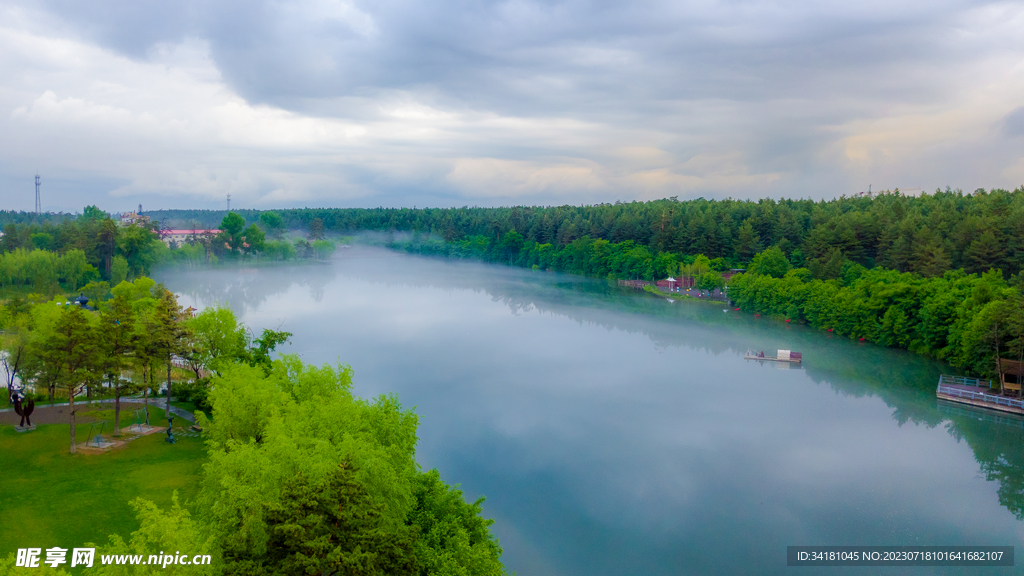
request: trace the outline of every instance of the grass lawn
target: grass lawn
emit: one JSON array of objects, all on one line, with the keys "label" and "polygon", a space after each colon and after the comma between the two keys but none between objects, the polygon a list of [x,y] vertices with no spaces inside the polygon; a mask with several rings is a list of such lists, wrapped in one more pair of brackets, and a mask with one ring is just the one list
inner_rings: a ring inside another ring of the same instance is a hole
[{"label": "grass lawn", "polygon": [[[180,401],[172,399],[171,404],[174,407],[180,408],[194,414],[198,410],[192,402]],[[212,419],[211,414],[204,412],[207,418]],[[164,404],[160,404],[161,408]]]},{"label": "grass lawn", "polygon": [[[4,494],[0,501],[0,525],[5,528],[0,544],[0,557],[5,557],[19,548],[59,546],[63,548],[82,547],[86,542],[105,545],[110,534],[117,533],[126,538],[138,527],[130,502],[137,497],[149,499],[161,507],[169,507],[173,490],[177,490],[181,502],[186,505],[197,494],[202,464],[205,460],[205,449],[201,438],[178,437],[175,445],[166,444],[166,434],[153,434],[134,441],[122,448],[101,454],[69,454],[69,424],[38,425],[35,431],[19,434],[10,426],[0,426],[0,474]],[[90,424],[77,423],[76,430],[77,442],[84,442],[90,430]],[[151,424],[167,426],[161,410],[152,410]],[[112,423],[113,409],[100,411],[101,417]]]}]

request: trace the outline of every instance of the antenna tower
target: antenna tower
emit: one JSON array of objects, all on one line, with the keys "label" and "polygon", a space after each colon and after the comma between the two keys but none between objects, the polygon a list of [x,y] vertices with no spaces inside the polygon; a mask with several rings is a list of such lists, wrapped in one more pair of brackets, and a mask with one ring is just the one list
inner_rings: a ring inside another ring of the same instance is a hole
[{"label": "antenna tower", "polygon": [[37,215],[41,213],[41,203],[40,190],[41,182],[40,175],[36,174],[35,177],[35,211]]},{"label": "antenna tower", "polygon": [[230,202],[231,196],[229,192],[227,195],[227,211],[230,211]]}]

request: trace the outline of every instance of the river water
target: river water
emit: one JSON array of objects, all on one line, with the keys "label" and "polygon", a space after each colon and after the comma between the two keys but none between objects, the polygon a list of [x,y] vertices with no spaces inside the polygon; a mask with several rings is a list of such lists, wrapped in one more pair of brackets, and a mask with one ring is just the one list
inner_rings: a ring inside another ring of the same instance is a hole
[{"label": "river water", "polygon": [[[725,309],[723,304],[669,301],[592,279],[491,265],[415,257],[379,249],[358,247],[341,250],[333,262],[322,265],[164,272],[159,278],[189,306],[229,305],[251,327],[289,330],[295,334],[285,350],[313,363],[345,362],[355,369],[355,392],[366,398],[393,391],[420,416],[418,460],[464,490],[469,500],[485,494],[484,509],[503,548],[505,566],[521,575],[819,573],[810,568],[786,568],[787,545],[1017,545],[1024,536],[1024,429],[1021,420],[936,401],[934,390],[943,365],[919,357]],[[1014,573],[1014,568],[895,568],[830,569],[839,572],[909,574]],[[780,348],[804,352],[802,368],[743,360],[746,349],[772,353]]]}]

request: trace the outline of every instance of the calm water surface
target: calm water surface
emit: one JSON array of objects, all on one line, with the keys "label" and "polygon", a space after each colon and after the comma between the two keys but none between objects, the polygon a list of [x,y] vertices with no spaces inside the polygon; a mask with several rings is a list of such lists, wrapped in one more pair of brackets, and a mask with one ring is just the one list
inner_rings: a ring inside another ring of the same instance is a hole
[{"label": "calm water surface", "polygon": [[[162,281],[197,308],[225,302],[251,327],[283,329],[295,333],[285,350],[314,363],[345,362],[355,369],[355,392],[366,398],[393,391],[420,416],[418,459],[424,468],[438,468],[447,482],[460,484],[470,500],[483,494],[509,570],[525,575],[817,573],[808,568],[786,568],[786,545],[1018,545],[1024,535],[1024,433],[1020,419],[1001,417],[936,401],[933,389],[943,366],[925,359],[739,313],[708,303],[676,303],[619,289],[603,281],[489,265],[419,258],[371,248],[352,248],[327,265],[163,273]],[[789,348],[805,353],[802,369],[743,360],[745,350]],[[932,574],[971,573],[963,568],[844,568],[836,572]],[[1021,568],[982,568],[984,574],[1016,573]]]}]

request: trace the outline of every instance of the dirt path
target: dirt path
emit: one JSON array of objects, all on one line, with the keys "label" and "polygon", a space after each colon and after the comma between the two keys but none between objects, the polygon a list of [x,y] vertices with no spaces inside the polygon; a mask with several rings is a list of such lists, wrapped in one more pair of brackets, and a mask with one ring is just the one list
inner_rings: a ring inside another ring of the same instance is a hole
[{"label": "dirt path", "polygon": [[[37,404],[30,418],[32,423],[36,425],[45,424],[65,424],[69,422],[68,406],[56,406],[52,407]],[[89,423],[98,421],[87,414],[99,410],[113,410],[113,403],[98,403],[90,405],[86,402],[76,402],[76,424]],[[121,419],[123,426],[132,416],[132,412],[145,406],[140,402],[127,402],[121,401]],[[18,425],[22,418],[13,411],[0,412],[0,425]],[[150,402],[150,410],[156,408],[155,404]]]}]

